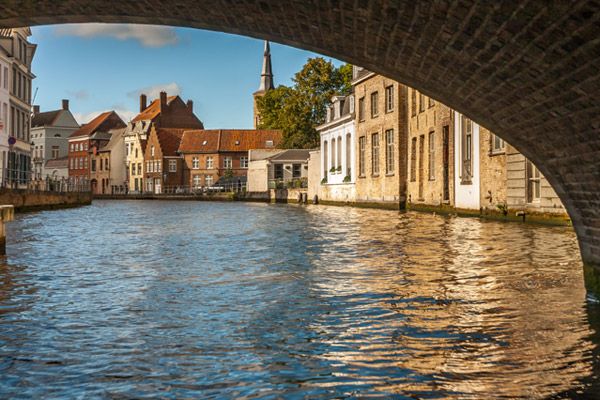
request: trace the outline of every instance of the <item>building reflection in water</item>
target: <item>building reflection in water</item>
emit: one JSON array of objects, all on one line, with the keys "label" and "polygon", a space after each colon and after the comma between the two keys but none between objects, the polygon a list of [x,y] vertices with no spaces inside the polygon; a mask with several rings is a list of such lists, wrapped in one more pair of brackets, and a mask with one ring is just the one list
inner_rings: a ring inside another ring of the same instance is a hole
[{"label": "building reflection in water", "polygon": [[[422,214],[400,215],[389,213],[389,219],[398,221],[394,230],[389,230],[390,220],[382,221],[379,213],[341,209],[339,220],[357,227],[353,233],[335,238],[333,248],[312,260],[315,267],[312,291],[323,299],[345,297],[354,299],[355,305],[343,315],[329,315],[313,321],[312,329],[329,338],[327,342],[331,350],[321,356],[335,365],[343,365],[347,380],[362,384],[368,381],[379,391],[406,394],[446,393],[448,398],[476,398],[509,397],[541,398],[583,386],[581,381],[592,373],[593,332],[588,323],[585,288],[582,279],[582,268],[573,234],[556,235],[557,228],[536,227],[459,218],[443,218]],[[336,249],[355,249],[351,254],[339,253]],[[340,330],[340,320],[347,321],[345,329]],[[365,369],[374,372],[366,378]],[[383,369],[394,373],[377,373]]]}]

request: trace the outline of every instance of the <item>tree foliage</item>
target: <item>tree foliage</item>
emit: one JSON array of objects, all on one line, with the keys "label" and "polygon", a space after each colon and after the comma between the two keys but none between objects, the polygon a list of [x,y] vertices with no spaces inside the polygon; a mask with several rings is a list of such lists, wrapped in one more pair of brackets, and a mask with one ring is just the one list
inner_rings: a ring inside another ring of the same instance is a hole
[{"label": "tree foliage", "polygon": [[267,92],[264,96],[257,99],[257,107],[260,114],[260,120],[259,129],[279,129],[283,131],[283,139],[282,148],[314,148],[319,146],[319,136],[315,128],[325,121],[326,111],[333,95],[348,95],[351,91],[351,83],[352,69],[351,65],[346,64],[337,68],[330,62],[320,57],[309,59],[300,71],[293,77],[293,85],[289,87],[283,85]]}]

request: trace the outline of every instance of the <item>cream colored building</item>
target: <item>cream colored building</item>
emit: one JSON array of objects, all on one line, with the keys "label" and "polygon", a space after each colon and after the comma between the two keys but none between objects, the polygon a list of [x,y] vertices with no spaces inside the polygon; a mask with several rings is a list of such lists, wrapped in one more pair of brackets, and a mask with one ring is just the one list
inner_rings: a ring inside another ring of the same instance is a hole
[{"label": "cream colored building", "polygon": [[406,202],[406,179],[407,173],[406,150],[407,136],[406,103],[407,91],[406,87],[390,79],[355,66],[353,70],[353,85],[355,101],[356,140],[355,144],[356,160],[356,201],[362,203],[374,203],[395,208],[399,207],[403,208]]}]

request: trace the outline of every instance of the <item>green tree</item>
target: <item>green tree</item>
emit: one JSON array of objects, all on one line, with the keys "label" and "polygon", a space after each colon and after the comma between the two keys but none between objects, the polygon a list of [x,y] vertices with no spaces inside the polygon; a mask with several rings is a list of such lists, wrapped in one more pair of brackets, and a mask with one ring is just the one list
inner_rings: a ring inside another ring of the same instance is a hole
[{"label": "green tree", "polygon": [[326,110],[330,103],[332,96],[337,94],[346,95],[351,92],[351,83],[352,67],[347,64],[337,68],[330,62],[320,57],[309,59],[300,71],[294,75],[292,87],[281,86],[268,92],[256,101],[261,118],[259,128],[268,129],[281,129],[283,133],[282,148],[316,148],[319,144],[319,136],[315,127],[325,122]]}]

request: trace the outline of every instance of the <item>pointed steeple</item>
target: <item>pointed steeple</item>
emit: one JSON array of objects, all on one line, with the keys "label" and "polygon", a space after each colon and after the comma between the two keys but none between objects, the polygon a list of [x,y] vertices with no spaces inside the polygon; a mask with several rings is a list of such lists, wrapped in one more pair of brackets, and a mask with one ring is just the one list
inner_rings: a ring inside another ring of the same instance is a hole
[{"label": "pointed steeple", "polygon": [[265,41],[264,48],[263,63],[261,76],[261,80],[258,92],[265,92],[274,88],[273,76],[272,69],[270,49],[269,41]]}]

